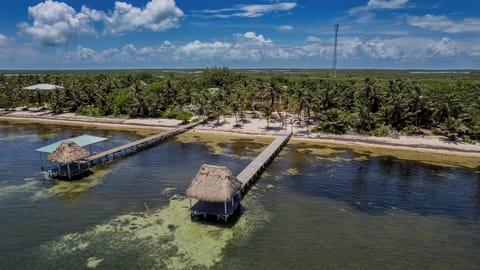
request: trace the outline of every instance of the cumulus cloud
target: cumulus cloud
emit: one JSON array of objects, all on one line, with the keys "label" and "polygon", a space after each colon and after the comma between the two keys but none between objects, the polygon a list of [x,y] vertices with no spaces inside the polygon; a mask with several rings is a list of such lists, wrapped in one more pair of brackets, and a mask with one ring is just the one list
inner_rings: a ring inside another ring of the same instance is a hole
[{"label": "cumulus cloud", "polygon": [[374,39],[365,42],[362,47],[366,54],[375,59],[397,59],[401,57],[401,55],[400,51],[397,47],[385,44],[387,43],[380,39]]},{"label": "cumulus cloud", "polygon": [[432,56],[446,56],[446,57],[458,55],[460,51],[455,42],[444,36],[441,40],[437,41],[433,41],[428,45],[428,49],[430,49],[432,53]]},{"label": "cumulus cloud", "polygon": [[62,2],[49,0],[30,7],[28,9],[29,16],[33,19],[33,24],[21,23],[19,26],[24,33],[32,36],[33,40],[43,45],[52,45],[65,44],[82,35],[91,34],[95,33],[91,17],[87,14],[83,12],[76,12],[73,8]]},{"label": "cumulus cloud", "polygon": [[289,32],[294,30],[293,26],[289,25],[281,25],[275,28],[278,28],[276,29],[282,32]]},{"label": "cumulus cloud", "polygon": [[351,14],[355,14],[375,10],[380,10],[384,9],[389,10],[405,8],[409,7],[408,6],[409,0],[369,0],[367,4],[363,6],[355,7],[349,10],[350,15]]},{"label": "cumulus cloud", "polygon": [[411,16],[407,18],[407,23],[413,26],[428,30],[449,33],[480,33],[480,18],[466,18],[461,21],[454,21],[446,16],[442,15],[438,16],[428,14],[424,16]]},{"label": "cumulus cloud", "polygon": [[232,46],[231,43],[215,41],[217,42],[202,42],[198,40],[193,41],[195,42],[191,42],[179,47],[178,50],[174,50],[175,60],[181,60],[188,59],[192,61],[207,60],[218,59],[219,56],[225,55]]},{"label": "cumulus cloud", "polygon": [[10,44],[10,39],[6,36],[0,33],[0,46],[5,46],[9,44]]},{"label": "cumulus cloud", "polygon": [[177,7],[174,0],[152,0],[148,2],[144,8],[136,7],[131,4],[124,2],[116,1],[112,12],[107,13],[84,6],[78,12],[73,8],[65,3],[51,0],[47,0],[27,9],[33,21],[32,25],[26,22],[19,24],[22,33],[32,36],[33,40],[38,43],[44,45],[53,45],[66,44],[79,37],[85,35],[92,35],[97,33],[95,26],[96,23],[103,23],[104,28],[103,32],[109,34],[114,34],[141,29],[146,29],[156,31],[162,31],[179,26],[179,18],[184,15],[181,9]]},{"label": "cumulus cloud", "polygon": [[[196,40],[184,43],[176,43],[165,41],[159,45],[138,47],[133,44],[127,44],[122,47],[97,50],[81,47],[71,51],[59,50],[55,59],[48,61],[65,65],[120,66],[131,66],[135,62],[138,66],[201,67],[212,65],[221,65],[249,67],[258,66],[272,67],[287,66],[291,67],[308,66],[318,67],[330,65],[333,52],[333,40],[329,38],[308,37],[304,42],[287,46],[266,42],[268,38],[253,32],[237,33],[233,41],[206,41]],[[354,63],[361,66],[368,65],[387,65],[394,68],[397,64],[403,67],[423,67],[426,62],[430,67],[439,62],[448,63],[452,58],[465,59],[470,63],[476,63],[480,54],[480,40],[453,40],[445,37],[440,39],[418,37],[374,38],[344,37],[338,42],[338,55],[340,66]]]},{"label": "cumulus cloud", "polygon": [[243,34],[243,37],[248,40],[252,41],[257,44],[264,45],[269,45],[273,43],[270,39],[267,39],[262,35],[261,34],[257,35],[256,33],[252,32],[247,32]]},{"label": "cumulus cloud", "polygon": [[156,46],[150,46],[138,47],[132,44],[127,44],[120,48],[110,48],[99,51],[89,48],[78,46],[75,50],[71,51],[58,50],[55,56],[56,59],[63,63],[73,63],[96,64],[94,65],[103,64],[130,64],[134,62],[136,63],[147,64],[172,61],[174,57],[173,54],[177,48],[174,44],[167,40],[161,44]]},{"label": "cumulus cloud", "polygon": [[103,14],[102,18],[105,24],[105,31],[114,34],[143,28],[155,31],[163,31],[172,28],[178,27],[179,23],[179,18],[184,15],[183,11],[177,7],[174,0],[152,0],[143,8],[136,7],[131,4],[124,2],[115,2],[113,13],[111,15]]},{"label": "cumulus cloud", "polygon": [[246,17],[251,18],[256,17],[260,17],[270,13],[285,11],[291,10],[297,6],[297,2],[278,2],[280,3],[266,4],[240,5],[237,5],[231,8],[220,9],[212,10],[205,10],[199,11],[199,13],[206,14],[210,16],[219,18],[242,17]]}]

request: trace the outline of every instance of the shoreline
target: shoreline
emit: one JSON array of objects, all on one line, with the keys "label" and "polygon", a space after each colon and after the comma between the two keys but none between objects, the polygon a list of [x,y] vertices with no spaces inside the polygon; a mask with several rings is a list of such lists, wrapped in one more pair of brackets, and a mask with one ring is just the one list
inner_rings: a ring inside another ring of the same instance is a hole
[{"label": "shoreline", "polygon": [[[229,117],[219,124],[215,121],[207,124],[198,126],[191,131],[194,132],[216,134],[231,134],[235,136],[262,137],[274,137],[278,135],[288,133],[291,129],[294,134],[291,141],[298,142],[316,143],[350,147],[376,148],[449,155],[454,156],[473,157],[480,158],[480,145],[468,144],[449,141],[439,136],[399,136],[398,138],[384,137],[377,137],[357,135],[339,135],[310,133],[306,132],[306,128],[301,126],[294,126],[286,128],[281,126],[277,123],[270,123],[270,128],[266,129],[266,119],[248,119],[247,123],[238,126],[234,125],[235,121],[234,117]],[[68,125],[81,125],[110,128],[119,129],[136,130],[140,129],[147,130],[162,130],[174,128],[181,124],[181,120],[167,119],[147,118],[133,119],[111,118],[102,118],[79,116],[70,113],[55,115],[43,112],[37,112],[23,111],[0,115],[0,120],[18,122],[50,123]]]}]

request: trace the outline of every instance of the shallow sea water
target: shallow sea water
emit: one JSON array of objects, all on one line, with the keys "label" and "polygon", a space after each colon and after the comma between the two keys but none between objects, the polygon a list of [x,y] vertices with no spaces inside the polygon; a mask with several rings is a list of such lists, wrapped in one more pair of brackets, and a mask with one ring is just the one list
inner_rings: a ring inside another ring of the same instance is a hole
[{"label": "shallow sea water", "polygon": [[39,155],[33,150],[59,139],[85,134],[110,137],[110,140],[95,147],[96,152],[140,138],[145,134],[84,127],[43,125],[0,122],[0,269],[219,269],[478,269],[480,264],[480,175],[477,168],[458,167],[456,160],[437,162],[432,157],[408,160],[404,156],[395,154],[293,142],[288,145],[249,191],[242,202],[242,213],[225,224],[191,221],[188,212],[188,200],[182,195],[202,163],[225,165],[237,174],[269,143],[268,139],[257,140],[250,138],[207,135],[189,132],[137,154],[95,168],[93,174],[79,181],[67,182],[48,179],[40,170]]}]

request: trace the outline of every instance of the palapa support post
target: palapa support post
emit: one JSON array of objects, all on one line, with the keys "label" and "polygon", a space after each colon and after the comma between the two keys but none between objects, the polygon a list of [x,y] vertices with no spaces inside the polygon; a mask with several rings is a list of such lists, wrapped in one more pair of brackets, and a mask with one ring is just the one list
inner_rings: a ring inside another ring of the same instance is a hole
[{"label": "palapa support post", "polygon": [[41,170],[43,171],[44,170],[43,161],[43,157],[42,152],[39,152],[40,156]]},{"label": "palapa support post", "polygon": [[225,216],[227,213],[227,204],[225,201],[224,204]]},{"label": "palapa support post", "polygon": [[70,181],[71,179],[71,175],[70,166],[68,165],[71,165],[67,163],[67,165],[66,163],[67,167],[68,177]]}]

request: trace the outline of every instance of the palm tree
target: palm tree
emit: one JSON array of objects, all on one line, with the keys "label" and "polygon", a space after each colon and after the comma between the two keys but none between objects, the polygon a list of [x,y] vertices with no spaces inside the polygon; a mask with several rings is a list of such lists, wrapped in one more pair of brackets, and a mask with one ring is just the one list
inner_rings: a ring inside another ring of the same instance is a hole
[{"label": "palm tree", "polygon": [[269,125],[270,119],[272,116],[273,112],[273,108],[270,103],[269,105],[268,103],[264,105],[262,109],[263,114],[266,119],[267,123],[267,129],[269,129]]}]

